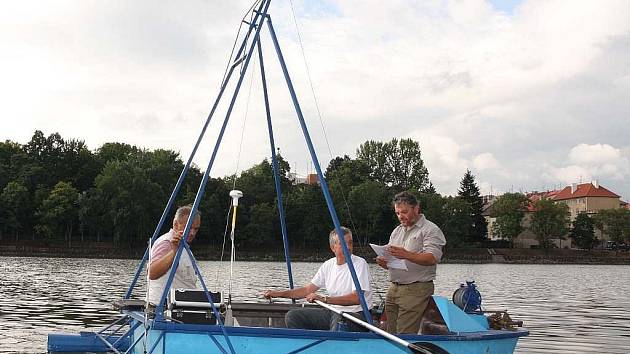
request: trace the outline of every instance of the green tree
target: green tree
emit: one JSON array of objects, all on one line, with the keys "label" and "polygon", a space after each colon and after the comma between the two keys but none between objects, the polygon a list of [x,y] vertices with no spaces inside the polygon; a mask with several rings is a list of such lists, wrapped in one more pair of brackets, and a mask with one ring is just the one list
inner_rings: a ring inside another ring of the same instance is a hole
[{"label": "green tree", "polygon": [[[197,237],[197,242],[205,242],[213,245],[217,244],[221,245],[224,235],[226,223],[226,215],[231,204],[231,199],[229,196],[229,192],[232,186],[230,183],[229,187],[224,180],[219,178],[210,178],[206,185],[204,197],[201,202],[200,209],[203,213],[201,227]],[[239,216],[236,223],[240,226],[244,224]],[[186,204],[182,202],[180,205]]]},{"label": "green tree", "polygon": [[447,246],[450,248],[456,248],[461,247],[467,244],[470,227],[473,221],[471,214],[471,206],[466,200],[461,197],[450,197],[444,198],[444,203],[442,208],[443,220],[441,224],[437,224],[443,232],[447,240]]},{"label": "green tree", "polygon": [[551,239],[558,238],[563,240],[568,231],[569,217],[568,205],[561,203],[556,203],[548,199],[541,199],[534,204],[535,210],[533,213],[531,223],[531,231],[536,235],[540,245],[543,248],[551,248],[552,244]]},{"label": "green tree", "polygon": [[[332,221],[320,187],[303,184],[299,184],[292,187],[286,198],[286,219],[290,245],[294,247],[321,249],[325,250],[328,246],[327,236],[332,227]],[[346,224],[345,219],[340,222]]]},{"label": "green tree", "polygon": [[518,193],[507,193],[497,198],[493,206],[494,213],[497,217],[496,226],[497,233],[502,237],[508,240],[512,244],[514,240],[524,229],[522,225],[522,221],[524,217],[524,211],[528,201],[525,195]]},{"label": "green tree", "polygon": [[[249,206],[260,203],[266,203],[273,205],[276,198],[275,184],[272,164],[266,159],[260,163],[242,172],[240,177],[236,180],[236,186],[240,189],[247,192],[243,197],[244,204]],[[286,190],[289,184],[287,176],[288,172],[283,172],[282,167],[280,176],[281,180],[281,189]]]},{"label": "green tree", "polygon": [[337,157],[330,161],[325,173],[325,177],[330,186],[336,182],[348,192],[353,186],[356,186],[370,179],[370,168],[364,161],[356,159],[351,159],[348,155],[344,155],[344,157]]},{"label": "green tree", "polygon": [[40,178],[43,185],[50,188],[65,177],[65,173],[59,168],[65,142],[57,132],[45,137],[41,131],[37,130],[29,142],[24,147],[27,156],[46,172]]},{"label": "green tree", "polygon": [[571,230],[570,231],[570,236],[574,241],[579,248],[584,249],[591,250],[597,242],[594,231],[594,222],[592,218],[586,213],[583,212],[578,214],[575,220],[573,221]]},{"label": "green tree", "polygon": [[350,210],[355,211],[352,215],[352,225],[347,221],[343,221],[347,226],[354,227],[353,233],[360,245],[366,245],[369,243],[386,243],[390,232],[393,226],[392,212],[390,192],[387,187],[374,181],[366,181],[354,187],[353,187],[348,196],[348,202]]},{"label": "green tree", "polygon": [[5,186],[0,195],[0,202],[2,205],[3,216],[5,227],[12,231],[16,242],[19,238],[19,233],[28,223],[28,215],[27,211],[30,206],[30,200],[28,191],[26,187],[18,182],[12,181]]},{"label": "green tree", "polygon": [[599,211],[595,216],[595,224],[611,241],[618,242],[630,241],[630,210],[623,208],[618,208],[614,209],[607,209]]},{"label": "green tree", "polygon": [[[420,209],[427,219],[439,226],[446,224],[446,216],[444,212],[445,208],[444,207],[446,199],[440,195],[436,193],[417,193],[416,196],[418,201],[420,205]],[[395,215],[392,216],[396,219]]]},{"label": "green tree", "polygon": [[108,162],[114,160],[124,161],[130,158],[138,156],[141,152],[140,148],[124,143],[106,143],[96,150],[96,156],[102,166],[103,166]]},{"label": "green tree", "polygon": [[358,199],[362,198],[355,193],[352,201],[350,200],[352,191],[355,187],[366,188],[372,187],[362,186],[367,181],[382,185],[370,179],[370,168],[362,160],[352,159],[347,155],[343,157],[337,157],[331,160],[326,170],[325,175],[333,201],[339,217],[346,224],[353,229],[353,233],[360,244],[365,244],[366,240],[371,239],[371,234],[376,231],[366,223],[362,223],[364,219],[361,211],[365,204],[357,205]]},{"label": "green tree", "polygon": [[0,142],[0,190],[2,190],[14,176],[13,174],[14,168],[12,165],[13,156],[22,153],[22,148],[20,144],[8,140],[4,142]]},{"label": "green tree", "polygon": [[278,243],[281,239],[280,233],[276,234],[276,230],[275,226],[277,217],[273,204],[265,203],[259,203],[251,206],[249,209],[250,220],[244,226],[236,236],[236,244],[240,247],[254,248],[263,246],[267,246]]},{"label": "green tree", "polygon": [[100,171],[102,167],[96,157],[87,147],[83,141],[74,139],[64,141],[60,158],[55,167],[58,171],[57,175],[59,180],[65,180],[69,181],[80,191],[86,191],[93,185],[94,179]]},{"label": "green tree", "polygon": [[399,140],[395,138],[388,142],[384,143],[370,140],[360,145],[357,151],[357,159],[363,162],[372,169],[370,176],[372,179],[391,187],[396,191],[409,190],[413,190],[423,192],[427,190],[429,186],[428,171],[421,157],[421,150],[418,142],[411,139],[403,139]]},{"label": "green tree", "polygon": [[101,242],[101,238],[108,234],[109,229],[107,223],[107,218],[106,216],[108,212],[105,198],[103,196],[103,191],[98,188],[93,188],[80,194],[78,201],[78,211],[79,229],[82,243],[86,239],[86,234],[92,238],[95,242]]},{"label": "green tree", "polygon": [[126,245],[131,248],[139,244],[143,244],[147,237],[152,234],[155,228],[155,223],[163,209],[163,202],[168,196],[158,183],[152,181],[147,168],[142,163],[143,159],[133,158],[125,161],[112,160],[107,163],[95,181],[95,187],[99,189],[106,207],[107,213],[103,215],[106,219],[111,231],[114,243],[118,245]]},{"label": "green tree", "polygon": [[36,227],[47,237],[53,237],[57,235],[63,235],[64,241],[70,246],[72,242],[73,227],[78,221],[78,214],[79,208],[78,204],[79,192],[69,182],[59,182],[54,187],[46,199],[44,199],[37,213],[40,222]]},{"label": "green tree", "polygon": [[472,221],[468,230],[468,237],[470,241],[477,242],[483,242],[487,237],[487,224],[485,218],[482,214],[483,210],[483,200],[480,195],[480,191],[470,170],[467,170],[460,183],[460,188],[457,194],[470,205],[470,217]]}]

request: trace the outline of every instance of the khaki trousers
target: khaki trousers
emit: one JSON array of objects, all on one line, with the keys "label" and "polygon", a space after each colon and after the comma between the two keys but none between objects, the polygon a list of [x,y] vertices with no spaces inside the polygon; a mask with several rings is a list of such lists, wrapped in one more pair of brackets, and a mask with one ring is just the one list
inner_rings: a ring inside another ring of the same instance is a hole
[{"label": "khaki trousers", "polygon": [[420,322],[429,300],[434,291],[434,285],[432,281],[430,282],[419,282],[408,284],[401,284],[391,283],[386,296],[385,311],[387,318],[387,331],[391,333],[410,333],[417,334],[420,327]]}]

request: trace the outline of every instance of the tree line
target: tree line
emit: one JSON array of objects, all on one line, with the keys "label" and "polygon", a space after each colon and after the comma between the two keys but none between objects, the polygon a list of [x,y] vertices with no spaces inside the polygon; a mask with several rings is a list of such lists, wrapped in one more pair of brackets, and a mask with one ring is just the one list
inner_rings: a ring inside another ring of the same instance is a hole
[{"label": "tree line", "polygon": [[[512,243],[527,227],[535,234],[541,248],[549,248],[553,247],[552,239],[564,239],[570,237],[578,248],[590,250],[594,248],[599,242],[595,234],[595,229],[608,236],[611,241],[618,243],[630,243],[630,210],[622,208],[600,210],[597,214],[591,215],[585,212],[580,212],[572,222],[570,218],[569,206],[561,202],[555,202],[549,199],[542,199],[532,203],[525,194],[517,193],[506,193],[499,197],[493,204],[493,212],[496,217],[496,224],[495,233]],[[531,218],[528,226],[523,222],[526,214],[531,209]]]},{"label": "tree line", "polygon": [[[153,232],[184,165],[179,153],[164,149],[148,150],[120,142],[106,143],[92,152],[82,140],[62,138],[57,132],[47,136],[36,130],[30,141],[24,145],[10,141],[0,142],[0,240],[34,240],[70,245],[87,242],[108,242],[120,248],[133,249],[144,246]],[[486,237],[486,223],[481,213],[483,204],[472,172],[467,171],[462,180],[458,196],[443,196],[437,193],[429,178],[429,173],[422,159],[419,143],[410,139],[393,139],[387,142],[367,141],[358,147],[355,159],[347,156],[333,158],[324,172],[341,222],[352,228],[360,244],[387,242],[391,231],[398,223],[391,205],[392,196],[401,191],[408,190],[416,194],[428,219],[440,226],[448,238],[448,247],[465,247],[480,244]],[[213,245],[221,245],[225,236],[230,199],[228,195],[233,186],[243,191],[237,222],[237,246],[251,249],[281,247],[282,241],[271,162],[266,159],[239,174],[209,180],[199,209],[203,217],[198,242]],[[290,165],[278,154],[288,237],[291,247],[301,249],[326,247],[327,234],[333,225],[319,186],[292,183]],[[192,203],[203,175],[197,166],[191,166],[175,203],[181,205]],[[170,219],[160,232],[166,232],[170,226]]]}]

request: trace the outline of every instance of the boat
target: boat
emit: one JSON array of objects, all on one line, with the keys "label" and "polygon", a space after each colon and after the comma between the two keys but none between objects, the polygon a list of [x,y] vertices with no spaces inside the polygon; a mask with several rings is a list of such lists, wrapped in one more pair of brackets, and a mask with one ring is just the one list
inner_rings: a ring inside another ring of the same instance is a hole
[{"label": "boat", "polygon": [[[375,314],[374,318],[369,316],[363,321],[342,313],[342,322],[336,331],[309,330],[285,328],[284,316],[290,309],[307,306],[328,306],[320,301],[313,304],[281,303],[247,303],[231,302],[231,296],[209,291],[186,242],[180,242],[159,306],[151,306],[143,299],[133,297],[133,292],[148,260],[152,243],[159,235],[199,146],[208,125],[232,77],[237,73],[238,78],[221,128],[192,206],[192,212],[184,230],[184,240],[189,233],[219,147],[251,58],[257,55],[259,60],[273,168],[289,283],[289,288],[293,288],[293,281],[278,168],[260,37],[261,31],[266,28],[271,38],[314,166],[337,234],[344,235],[316,154],[268,11],[272,0],[257,0],[242,21],[248,27],[235,54],[230,56],[230,62],[218,94],[199,136],[168,201],[128,290],[123,298],[114,304],[121,314],[104,328],[96,331],[85,331],[78,334],[48,334],[48,353],[87,352],[98,353],[102,352],[147,354],[222,353],[226,354],[271,353],[415,353],[451,354],[466,353],[513,353],[519,338],[528,335],[528,331],[518,327],[521,323],[511,320],[506,312],[496,311],[489,316],[481,307],[481,296],[473,281],[463,284],[456,290],[452,300],[439,296],[433,296],[423,317],[420,334],[393,335],[381,329],[378,309],[371,311],[364,297],[346,243],[340,242],[364,312]],[[202,289],[170,289],[179,260],[185,252],[190,256]],[[230,192],[232,200],[232,241],[241,191]],[[365,332],[346,331],[348,320],[364,328]]]}]

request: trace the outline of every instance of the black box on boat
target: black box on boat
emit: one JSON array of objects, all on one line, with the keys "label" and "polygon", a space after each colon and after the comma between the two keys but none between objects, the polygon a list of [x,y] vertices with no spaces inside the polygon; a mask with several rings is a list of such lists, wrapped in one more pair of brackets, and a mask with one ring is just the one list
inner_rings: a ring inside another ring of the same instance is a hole
[{"label": "black box on boat", "polygon": [[[212,307],[204,291],[197,289],[171,289],[168,299],[168,316],[173,320],[184,323],[197,324],[216,324],[216,318],[212,310]],[[220,292],[209,292],[211,298],[217,310],[221,311],[222,295]]]},{"label": "black box on boat", "polygon": [[[169,307],[179,307],[212,308],[208,300],[207,296],[203,290],[195,289],[171,289],[169,296]],[[222,292],[209,292],[209,293],[213,303],[218,307],[222,302]]]},{"label": "black box on boat", "polygon": [[211,309],[202,310],[182,309],[180,308],[171,310],[169,317],[173,320],[183,323],[188,324],[206,324],[213,325],[217,323],[216,318],[213,313]]}]

